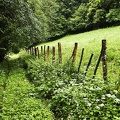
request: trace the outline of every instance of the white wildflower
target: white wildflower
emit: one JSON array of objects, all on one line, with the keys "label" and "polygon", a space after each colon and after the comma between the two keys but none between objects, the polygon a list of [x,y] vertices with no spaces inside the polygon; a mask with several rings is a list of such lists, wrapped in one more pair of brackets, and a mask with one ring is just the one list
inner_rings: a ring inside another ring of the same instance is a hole
[{"label": "white wildflower", "polygon": [[84,98],[82,99],[87,100],[89,98]]},{"label": "white wildflower", "polygon": [[102,95],[101,99],[104,100],[105,99],[105,95]]},{"label": "white wildflower", "polygon": [[111,95],[111,98],[115,99],[117,97],[115,95]]},{"label": "white wildflower", "polygon": [[113,101],[116,103],[120,104],[120,99],[117,98]]},{"label": "white wildflower", "polygon": [[101,108],[98,106],[94,107],[99,110]]},{"label": "white wildflower", "polygon": [[105,105],[103,103],[99,105],[99,107],[103,107]]},{"label": "white wildflower", "polygon": [[94,90],[94,88],[92,87],[90,87],[89,90]]},{"label": "white wildflower", "polygon": [[107,97],[111,97],[111,94],[106,94]]},{"label": "white wildflower", "polygon": [[96,98],[96,102],[99,102],[101,100],[97,99]]},{"label": "white wildflower", "polygon": [[99,87],[97,87],[96,90],[103,90]]},{"label": "white wildflower", "polygon": [[113,90],[113,91],[116,95],[118,92],[117,90]]},{"label": "white wildflower", "polygon": [[87,106],[91,107],[89,106],[93,105],[91,103],[87,103]]},{"label": "white wildflower", "polygon": [[78,84],[74,84],[72,85],[79,86],[79,84]]},{"label": "white wildflower", "polygon": [[73,84],[75,82],[71,81],[70,80],[70,84]]},{"label": "white wildflower", "polygon": [[79,83],[80,86],[84,85],[82,84],[84,83]]}]

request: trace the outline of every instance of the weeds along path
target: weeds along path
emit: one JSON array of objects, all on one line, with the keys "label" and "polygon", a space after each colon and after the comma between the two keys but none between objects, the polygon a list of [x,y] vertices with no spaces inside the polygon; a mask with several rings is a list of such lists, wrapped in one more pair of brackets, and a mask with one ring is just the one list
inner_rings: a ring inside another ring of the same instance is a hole
[{"label": "weeds along path", "polygon": [[25,71],[22,67],[22,64],[21,59],[12,59],[8,61],[6,61],[4,62],[1,68],[2,68],[0,74],[0,81],[2,88],[0,92],[2,93],[1,102],[0,100],[1,104],[0,119],[5,120],[25,120],[29,119],[36,120],[36,119],[41,120],[53,120],[53,116],[49,109],[42,100],[38,99],[35,98],[34,85],[30,84],[25,75]]}]

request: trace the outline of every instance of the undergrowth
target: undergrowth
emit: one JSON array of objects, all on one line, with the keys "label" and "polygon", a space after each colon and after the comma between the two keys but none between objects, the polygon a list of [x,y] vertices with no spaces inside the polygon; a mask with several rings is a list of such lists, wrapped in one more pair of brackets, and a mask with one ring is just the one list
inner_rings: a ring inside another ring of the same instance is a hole
[{"label": "undergrowth", "polygon": [[68,63],[62,65],[57,63],[53,64],[53,65],[44,61],[40,60],[30,59],[31,60],[27,60],[28,67],[27,72],[27,76],[31,82],[35,85],[36,97],[39,98],[44,98],[47,102],[53,112],[55,116],[56,120],[62,120],[60,119],[67,120],[109,120],[107,119],[115,120],[119,120],[120,118],[119,111],[120,113],[120,90],[117,85],[116,83],[105,83],[103,79],[102,78],[92,79],[88,77],[85,77],[83,73],[78,73],[70,60]]},{"label": "undergrowth", "polygon": [[[29,82],[25,76],[25,71],[22,67],[26,68],[27,67],[25,62],[24,59],[20,59],[22,58],[15,60],[8,60],[8,61],[3,63],[3,68],[1,68],[0,73],[0,82],[2,85],[2,96],[0,96],[2,100],[0,101],[1,103],[1,113],[0,111],[1,120],[52,120],[54,119],[52,113],[49,108],[45,103],[43,100],[35,98],[36,94],[35,90],[34,85],[29,83]],[[6,64],[9,64],[9,74],[6,74],[7,70],[8,72],[8,66],[7,68]]]}]

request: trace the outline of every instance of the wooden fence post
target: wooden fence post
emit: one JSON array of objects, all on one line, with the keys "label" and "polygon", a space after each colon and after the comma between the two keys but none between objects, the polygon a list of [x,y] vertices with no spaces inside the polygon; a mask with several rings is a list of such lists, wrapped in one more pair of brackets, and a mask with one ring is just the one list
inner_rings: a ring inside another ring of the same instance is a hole
[{"label": "wooden fence post", "polygon": [[41,46],[41,54],[43,54],[43,46]]},{"label": "wooden fence post", "polygon": [[29,55],[29,48],[27,48],[27,51]]},{"label": "wooden fence post", "polygon": [[94,74],[92,79],[94,79],[96,75],[98,67],[99,67],[100,62],[102,54],[102,49],[101,47],[101,51],[96,65],[94,72]]},{"label": "wooden fence post", "polygon": [[34,57],[34,47],[32,47],[32,54]]},{"label": "wooden fence post", "polygon": [[47,49],[46,60],[47,61],[49,61],[49,57],[50,47],[48,45]]},{"label": "wooden fence post", "polygon": [[56,62],[55,61],[55,47],[53,47],[52,50],[52,63]]},{"label": "wooden fence post", "polygon": [[58,42],[58,55],[59,63],[62,63],[62,57],[61,48],[61,44],[62,43]]},{"label": "wooden fence post", "polygon": [[32,47],[30,47],[30,55],[32,55]]},{"label": "wooden fence post", "polygon": [[76,59],[76,55],[77,51],[78,43],[75,43],[75,44],[72,57],[73,57],[73,61],[72,62],[74,63]]},{"label": "wooden fence post", "polygon": [[107,78],[107,68],[106,55],[106,40],[102,40],[102,62],[103,74],[103,78],[106,82]]},{"label": "wooden fence post", "polygon": [[46,45],[44,45],[44,61],[46,61]]},{"label": "wooden fence post", "polygon": [[82,51],[80,60],[78,68],[78,74],[80,71],[80,69],[83,57],[84,52],[84,48],[82,48]]},{"label": "wooden fence post", "polygon": [[89,66],[90,66],[93,55],[94,54],[91,54],[88,64],[85,71],[85,77],[87,73],[88,72]]},{"label": "wooden fence post", "polygon": [[35,47],[34,49],[35,53],[35,58],[37,55],[37,48]]},{"label": "wooden fence post", "polygon": [[40,59],[40,57],[39,48],[37,46],[37,51],[38,59]]}]

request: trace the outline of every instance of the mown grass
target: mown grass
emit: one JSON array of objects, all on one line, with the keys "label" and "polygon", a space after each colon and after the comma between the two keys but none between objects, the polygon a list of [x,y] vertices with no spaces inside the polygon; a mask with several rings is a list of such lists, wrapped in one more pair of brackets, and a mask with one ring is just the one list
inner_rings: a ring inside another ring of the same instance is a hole
[{"label": "mown grass", "polygon": [[[77,68],[78,66],[80,57],[82,48],[86,49],[85,50],[82,65],[81,67],[81,71],[84,72],[87,64],[89,60],[91,53],[95,54],[94,55],[92,61],[92,63],[90,69],[88,73],[89,75],[93,75],[93,72],[99,56],[101,48],[101,43],[103,39],[106,39],[107,43],[107,59],[108,73],[108,77],[110,81],[114,79],[115,81],[119,79],[120,69],[120,47],[119,49],[120,43],[120,26],[116,26],[118,27],[113,27],[102,29],[92,31],[79,34],[71,35],[69,35],[55,41],[50,42],[38,45],[38,46],[40,50],[40,46],[47,45],[45,46],[50,46],[51,50],[53,45],[54,46],[56,47],[56,56],[57,54],[57,48],[58,42],[61,42],[62,46],[62,51],[63,63],[64,63],[71,57],[74,46],[74,43],[77,42],[78,44],[77,57],[76,62],[75,64]],[[101,63],[100,63],[96,78],[97,77],[102,77],[102,67]],[[57,55],[56,58],[57,60]]]}]

